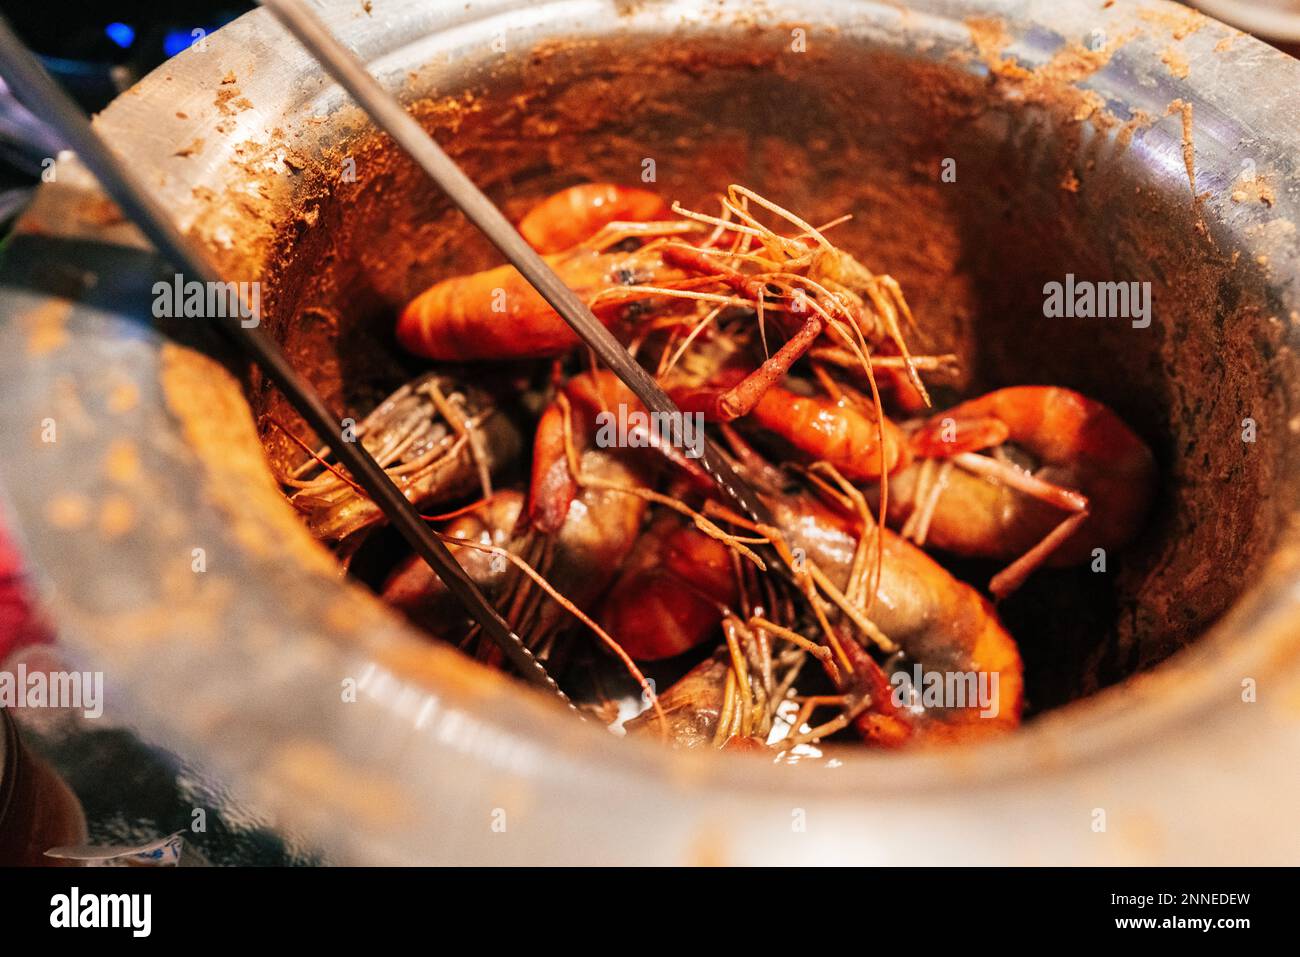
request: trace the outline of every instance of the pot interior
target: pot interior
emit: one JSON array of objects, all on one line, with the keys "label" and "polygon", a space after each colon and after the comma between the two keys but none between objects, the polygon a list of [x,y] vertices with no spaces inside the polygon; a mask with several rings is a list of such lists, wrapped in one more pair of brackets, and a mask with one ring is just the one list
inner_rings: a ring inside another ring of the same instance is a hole
[{"label": "pot interior", "polygon": [[[555,189],[586,180],[642,184],[696,209],[710,209],[729,182],[745,184],[815,224],[852,214],[834,233],[837,244],[900,283],[920,326],[912,348],[960,355],[965,396],[1021,382],[1069,386],[1112,406],[1152,447],[1161,473],[1154,509],[1135,542],[1097,574],[1089,568],[1041,571],[999,610],[1025,656],[1029,714],[1055,708],[1149,668],[1195,640],[1254,578],[1281,531],[1281,510],[1269,493],[1288,457],[1284,397],[1297,375],[1279,353],[1280,338],[1257,266],[1205,224],[1186,180],[1175,179],[1144,144],[1142,126],[1077,119],[1078,103],[1066,95],[1009,101],[997,84],[962,62],[918,59],[845,39],[819,38],[814,51],[792,52],[789,36],[724,40],[638,37],[547,45],[466,76],[464,88],[415,101],[418,117],[512,218]],[[320,149],[298,174],[292,207],[283,211],[275,253],[265,264],[264,314],[269,329],[341,415],[360,413],[427,365],[401,353],[392,337],[397,309],[433,281],[498,263],[488,245],[400,153],[355,121],[333,115],[319,134]],[[1078,280],[1151,282],[1152,322],[1141,329],[1125,318],[1050,318],[1044,315],[1044,284]],[[252,378],[248,393],[276,471],[300,460],[301,451],[270,424],[270,416],[309,433],[271,386]],[[992,565],[953,566],[973,581],[986,580]],[[1241,438],[1247,417],[1255,421],[1253,442]]]}]

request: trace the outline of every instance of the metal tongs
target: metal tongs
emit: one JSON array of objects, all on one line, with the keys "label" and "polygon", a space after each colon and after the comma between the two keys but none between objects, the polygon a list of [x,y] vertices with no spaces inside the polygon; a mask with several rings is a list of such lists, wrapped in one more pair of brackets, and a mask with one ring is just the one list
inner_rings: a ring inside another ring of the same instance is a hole
[{"label": "metal tongs", "polygon": [[[296,38],[369,115],[377,127],[399,144],[597,355],[652,412],[681,414],[669,397],[432,138],[378,82],[302,0],[259,0]],[[138,178],[96,134],[85,114],[54,82],[0,16],[0,72],[27,107],[44,118],[62,136],[111,197],[170,262],[204,283],[222,280],[204,251],[179,231]],[[573,706],[526,645],[469,578],[442,541],[431,532],[417,510],[360,442],[337,442],[335,453],[406,541],[427,562],[501,650],[521,676]],[[256,327],[246,329],[237,317],[213,317],[220,327],[276,384],[307,422],[321,436],[342,434],[343,429],[310,384],[292,368],[276,344]],[[769,524],[766,507],[706,437],[700,462],[729,501],[752,521]]]}]

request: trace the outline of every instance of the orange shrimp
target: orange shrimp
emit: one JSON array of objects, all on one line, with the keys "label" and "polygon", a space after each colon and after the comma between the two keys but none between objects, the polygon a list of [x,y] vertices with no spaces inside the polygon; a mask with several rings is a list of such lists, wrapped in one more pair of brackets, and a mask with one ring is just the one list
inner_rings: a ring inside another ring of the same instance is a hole
[{"label": "orange shrimp", "polygon": [[[570,507],[558,532],[543,539],[542,548],[546,557],[536,563],[551,585],[581,609],[591,609],[608,587],[637,543],[647,509],[647,503],[639,497],[600,487],[580,487],[574,500],[577,507]],[[639,474],[616,457],[598,449],[587,449],[579,454],[582,475],[597,477],[620,486],[633,486],[642,482]],[[557,602],[548,599],[537,612],[535,621],[520,621],[531,641],[539,642],[552,633],[571,624],[568,614]]]},{"label": "orange shrimp", "polygon": [[[646,484],[647,463],[621,456],[618,451],[588,448],[587,429],[574,430],[564,417],[573,414],[572,403],[558,398],[549,403],[539,421],[535,436],[532,478],[528,499],[528,519],[520,533],[537,533],[554,543],[548,575],[554,585],[583,608],[587,606],[607,588],[639,535],[648,504],[642,497],[609,487],[640,488]],[[591,487],[584,487],[580,478],[592,478]],[[557,618],[554,613],[542,618]]]},{"label": "orange shrimp", "polygon": [[[971,587],[961,582],[921,550],[888,529],[882,529],[884,558],[872,611],[872,620],[901,650],[910,665],[940,676],[945,685],[990,692],[984,704],[949,701],[935,708],[897,699],[903,681],[879,668],[849,635],[840,639],[854,666],[853,676],[838,678],[846,689],[871,695],[871,705],[853,723],[866,740],[883,746],[968,740],[1016,728],[1023,708],[1023,666],[1015,641],[1002,625],[992,605]],[[861,520],[830,509],[808,495],[771,499],[774,520],[792,548],[799,548],[842,588],[847,584],[862,528]]]},{"label": "orange shrimp", "polygon": [[[907,439],[899,427],[887,418],[878,418],[872,405],[851,402],[845,396],[827,397],[800,394],[774,384],[760,396],[745,419],[775,435],[812,458],[829,462],[848,478],[856,480],[874,480],[906,466],[910,461]],[[701,411],[707,416],[716,406],[717,387],[673,389],[672,396],[684,412]]]},{"label": "orange shrimp", "polygon": [[[716,397],[714,418],[733,418],[746,413],[827,330],[861,360],[871,375],[867,353],[873,344],[886,342],[898,351],[919,394],[926,395],[902,335],[902,325],[913,320],[895,280],[874,274],[853,258],[833,247],[816,228],[743,187],[731,186],[723,206],[728,218],[709,217],[673,206],[678,220],[659,222],[606,222],[590,239],[544,258],[568,285],[585,298],[599,319],[608,324],[646,300],[691,300],[724,305],[753,305],[761,324],[767,312],[788,332],[787,341],[758,367]],[[402,347],[428,358],[447,360],[528,358],[560,354],[579,344],[575,334],[513,267],[506,266],[438,283],[411,301],[400,315],[396,335]],[[608,252],[620,239],[683,236],[713,222],[716,234],[698,246],[682,241],[654,241],[632,252]],[[747,211],[750,201],[803,230],[786,238],[761,225]],[[728,230],[736,231],[747,251],[706,248]],[[561,209],[572,200],[552,197]],[[756,239],[762,251],[747,250]],[[539,222],[553,218],[539,213]]]},{"label": "orange shrimp", "polygon": [[[869,697],[869,705],[854,717],[853,724],[866,740],[881,746],[961,741],[1016,728],[1023,708],[1023,667],[1017,646],[988,601],[898,534],[882,530],[884,559],[871,612],[872,623],[898,647],[904,660],[889,674],[864,651],[843,622],[834,628],[853,668],[849,671],[824,663],[843,693]],[[714,636],[738,596],[731,562],[724,546],[669,516],[661,516],[638,544],[630,564],[611,589],[602,608],[601,621],[634,658],[649,660],[680,654]],[[764,497],[788,547],[806,556],[841,592],[850,592],[863,519],[838,512],[805,495]],[[919,692],[934,679],[945,689],[959,689],[957,699],[913,701],[903,693],[919,665],[923,674]],[[719,689],[702,686],[703,674],[695,675],[693,695],[714,698]]]},{"label": "orange shrimp", "polygon": [[[466,276],[454,277],[435,284],[410,302],[399,317],[397,339],[405,349],[428,358],[448,360],[531,358],[562,354],[580,343],[578,337],[513,266],[505,265]],[[618,286],[674,283],[683,274],[666,266],[656,251],[606,252],[609,247],[625,237],[651,238],[658,232],[680,235],[689,223],[650,224],[643,230],[633,225],[663,216],[667,209],[656,193],[606,184],[582,184],[556,193],[534,207],[520,222],[520,232],[570,287],[587,301]],[[630,304],[628,298],[607,298],[590,304],[598,318],[610,322]]]},{"label": "orange shrimp", "polygon": [[564,251],[593,236],[610,223],[622,221],[649,221],[665,217],[669,210],[661,197],[653,192],[606,183],[585,183],[557,192],[533,207],[519,222],[519,231],[534,249],[544,254]]},{"label": "orange shrimp", "polygon": [[[563,405],[552,401],[539,420],[534,443],[534,476],[527,502],[527,521],[523,521],[525,497],[517,491],[500,492],[451,520],[444,530],[454,553],[476,581],[491,593],[500,590],[508,567],[498,556],[458,542],[504,548],[530,564],[566,599],[581,609],[590,606],[614,577],[640,532],[647,505],[642,498],[605,487],[582,487],[573,475],[569,464]],[[449,610],[444,587],[419,556],[412,556],[390,577],[382,592],[390,602],[424,623]],[[617,451],[585,448],[583,430],[574,445],[580,474],[606,486],[632,487],[645,485],[646,463],[625,460]],[[565,609],[553,599],[541,600],[527,579],[519,579],[515,594],[504,597],[514,611],[528,615],[514,622],[536,644],[568,622]]]},{"label": "orange shrimp", "polygon": [[[454,599],[442,581],[425,560],[417,554],[411,554],[391,573],[381,588],[382,598],[413,621],[436,634],[449,634],[448,623],[457,622],[467,625],[469,620],[458,600]],[[525,499],[520,492],[507,490],[499,492],[470,511],[448,521],[443,530],[449,537],[491,546],[508,547]],[[491,554],[453,543],[448,547],[472,580],[487,593],[496,593],[504,579],[508,565],[495,560]]]},{"label": "orange shrimp", "polygon": [[[916,514],[921,521],[913,523],[917,539],[954,554],[1014,560],[989,586],[995,597],[1008,594],[1039,566],[1072,566],[1088,561],[1097,549],[1114,550],[1127,544],[1141,527],[1154,493],[1157,472],[1151,450],[1111,409],[1072,390],[1046,386],[1017,386],[991,392],[932,417],[912,435],[912,452],[919,458],[949,458],[957,467],[938,477],[923,475],[924,460],[897,475],[890,484],[890,522],[900,525]],[[1023,468],[1010,458],[1009,446],[1029,454],[1032,468]],[[977,455],[975,449],[993,448],[994,456]]]},{"label": "orange shrimp", "polygon": [[660,514],[637,543],[634,555],[610,591],[603,604],[600,622],[636,660],[658,660],[682,654],[715,636],[727,608],[738,599],[731,554],[726,546],[692,527],[674,512]]},{"label": "orange shrimp", "polygon": [[[536,358],[563,354],[581,343],[577,335],[513,266],[505,265],[467,276],[454,277],[435,284],[411,301],[402,311],[395,331],[400,346],[425,358],[447,361]],[[658,252],[650,249],[609,253],[582,246],[544,257],[569,287],[586,300],[617,287],[670,282],[680,278],[682,274],[665,266]],[[608,325],[630,306],[627,298],[606,299],[592,305],[595,316]]]},{"label": "orange shrimp", "polygon": [[[853,257],[832,245],[816,227],[743,186],[732,184],[722,202],[725,216],[720,219],[674,206],[672,210],[688,220],[714,225],[716,236],[699,245],[671,241],[661,246],[665,263],[710,280],[753,306],[761,323],[769,313],[787,335],[787,341],[751,373],[724,390],[718,391],[707,414],[722,421],[744,415],[825,334],[856,355],[869,379],[873,377],[868,352],[877,346],[888,346],[899,354],[913,386],[928,406],[929,399],[903,335],[903,325],[916,325],[896,280],[886,275],[877,275]],[[781,236],[750,214],[751,203],[801,230],[795,236]],[[736,244],[731,251],[708,247],[725,233],[731,233]],[[706,300],[711,294],[697,289],[692,291]]]},{"label": "orange shrimp", "polygon": [[[671,438],[652,435],[652,420],[647,416],[638,420],[634,413],[645,413],[645,407],[626,384],[609,370],[599,369],[573,376],[565,383],[562,390],[571,408],[571,437],[577,445],[586,446],[598,432],[599,416],[604,413],[622,417],[628,425],[628,449],[609,451],[648,475],[656,459],[636,454],[642,449],[657,445],[664,460],[672,464],[677,475],[691,482],[701,493],[713,490],[713,481],[697,462],[671,443]],[[558,402],[551,402],[543,413],[536,430],[530,491],[529,514],[533,526],[542,532],[552,532],[558,529],[578,488],[566,456],[562,411]]]},{"label": "orange shrimp", "polygon": [[[567,601],[581,610],[591,608],[613,579],[639,537],[647,505],[638,497],[602,488],[580,488],[574,500],[581,506],[568,509],[559,528],[551,535],[535,535],[521,519],[525,503],[522,492],[502,491],[451,521],[442,529],[449,547],[474,581],[495,599],[530,646],[546,651],[548,639],[573,623],[569,611],[553,598],[545,595],[525,576],[512,576],[512,565],[474,545],[507,550],[529,564]],[[436,574],[419,556],[411,556],[392,573],[382,588],[383,597],[413,620],[437,634],[449,634],[448,624],[470,623]],[[583,473],[619,485],[636,485],[637,476],[613,456],[591,448],[580,454]]]},{"label": "orange shrimp", "polygon": [[[639,660],[655,660],[674,656],[698,645],[714,633],[727,605],[735,600],[736,587],[728,547],[697,530],[674,511],[662,513],[637,543],[635,554],[605,600],[602,622],[631,656]],[[548,533],[568,524],[571,503],[579,491],[579,482],[572,469],[566,444],[584,448],[592,440],[597,415],[623,405],[625,416],[645,409],[628,387],[609,370],[597,370],[572,377],[562,389],[568,403],[552,402],[540,418],[535,444],[528,513],[533,528]],[[604,451],[605,456],[618,460],[643,487],[656,460],[635,448]],[[660,447],[668,459],[703,492],[713,491],[713,483],[697,464],[669,445]],[[565,407],[572,416],[570,434],[564,435]],[[645,434],[635,446],[648,446],[651,437]]]},{"label": "orange shrimp", "polygon": [[[850,479],[877,479],[907,465],[910,460],[906,440],[900,428],[887,418],[877,421],[871,408],[819,396],[802,396],[781,388],[774,388],[759,401],[750,417],[757,423],[816,459],[828,462]],[[883,450],[879,439],[882,433],[884,438]]]}]

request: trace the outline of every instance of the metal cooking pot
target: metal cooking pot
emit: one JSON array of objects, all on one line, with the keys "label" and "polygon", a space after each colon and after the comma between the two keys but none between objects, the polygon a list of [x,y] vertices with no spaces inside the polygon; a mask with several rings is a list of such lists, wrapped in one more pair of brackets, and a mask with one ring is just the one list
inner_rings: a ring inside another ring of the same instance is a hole
[{"label": "metal cooking pot", "polygon": [[[67,155],[4,251],[0,465],[11,511],[70,654],[104,674],[110,710],[234,787],[282,828],[341,862],[1293,863],[1300,836],[1300,556],[1296,556],[1300,381],[1293,345],[1300,319],[1299,62],[1173,4],[953,1],[768,4],[587,0],[440,5],[414,0],[326,0],[328,21],[489,190],[512,207],[581,177],[635,180],[650,169],[665,194],[696,202],[731,180],[748,183],[816,221],[852,211],[840,241],[901,281],[928,335],[962,353],[973,389],[1035,379],[1078,387],[1117,407],[1153,445],[1163,473],[1160,508],[1138,542],[1103,575],[1052,573],[1008,616],[1025,652],[1036,715],[1019,733],[979,747],[903,755],[843,750],[831,761],[788,768],[743,755],[691,755],[609,735],[422,636],[340,573],[280,496],[267,465],[292,453],[264,417],[289,414],[254,374],[196,351],[199,329],[148,317],[160,264]],[[340,409],[356,410],[403,369],[386,338],[394,306],[436,277],[489,262],[486,247],[260,10],[162,66],[98,117],[97,124],[235,279],[262,281],[265,324]],[[1067,277],[1152,283],[1153,321],[1045,318],[1042,286]]]}]

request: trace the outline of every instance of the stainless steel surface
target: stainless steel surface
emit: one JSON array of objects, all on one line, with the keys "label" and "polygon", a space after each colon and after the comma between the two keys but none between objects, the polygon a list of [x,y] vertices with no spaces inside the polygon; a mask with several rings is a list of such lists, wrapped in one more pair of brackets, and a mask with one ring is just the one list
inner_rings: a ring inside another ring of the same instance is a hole
[{"label": "stainless steel surface", "polygon": [[[124,303],[147,302],[153,260],[127,228],[94,220],[95,190],[75,164],[63,160],[5,257],[0,363],[7,413],[0,428],[0,476],[68,646],[105,670],[108,699],[146,732],[234,783],[292,833],[307,836],[339,861],[674,861],[923,863],[930,862],[1293,863],[1300,832],[1293,810],[1300,795],[1300,561],[1286,532],[1259,578],[1202,640],[1143,677],[1042,717],[1010,739],[955,754],[853,755],[836,767],[787,769],[736,758],[677,755],[580,726],[425,642],[360,590],[340,583],[253,463],[237,493],[198,437],[186,433],[163,383],[179,360],[157,332],[124,316]],[[1175,97],[1195,104],[1195,177],[1215,240],[1270,259],[1269,291],[1286,349],[1296,337],[1298,256],[1292,224],[1300,220],[1296,167],[1300,66],[1209,21],[1182,42],[1191,76],[1175,78],[1161,61],[1171,31],[1125,3],[923,2],[906,12],[888,3],[715,4],[601,2],[430,4],[416,0],[374,0],[371,11],[349,1],[324,4],[327,23],[405,101],[482,82],[504,36],[507,56],[523,56],[540,41],[645,35],[671,43],[684,32],[742,38],[804,24],[864,48],[987,74],[968,19],[996,16],[1006,23],[1006,47],[1031,66],[1095,32],[1134,34],[1107,65],[1079,82],[1121,113],[1143,110],[1155,120],[1133,140],[1149,189],[1187,190],[1178,117],[1161,118]],[[231,257],[236,243],[269,247],[273,225],[235,205],[213,207],[236,163],[273,199],[292,193],[275,127],[314,142],[360,125],[343,95],[261,12],[243,18],[150,76],[97,119],[106,134],[127,140],[179,220]],[[225,408],[233,436],[254,441],[236,382],[215,374],[201,400]],[[105,486],[104,460],[119,442],[130,441],[152,485]],[[1226,198],[1246,158],[1271,179],[1276,198],[1269,208]],[[213,101],[227,73],[254,107],[228,116]],[[111,536],[101,516],[122,506],[135,509],[132,534]],[[39,422],[57,416],[60,442],[39,443]],[[358,701],[340,704],[340,682],[361,679]],[[207,572],[191,573],[193,548],[205,548]],[[1242,703],[1243,680],[1258,682],[1258,702]],[[50,285],[77,298],[62,315]],[[1171,4],[1143,4],[1141,10],[1173,17]]]},{"label": "stainless steel surface", "polygon": [[1293,0],[1193,0],[1193,5],[1214,17],[1266,40],[1291,44],[1300,44],[1300,4]]}]

